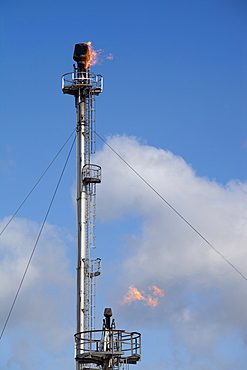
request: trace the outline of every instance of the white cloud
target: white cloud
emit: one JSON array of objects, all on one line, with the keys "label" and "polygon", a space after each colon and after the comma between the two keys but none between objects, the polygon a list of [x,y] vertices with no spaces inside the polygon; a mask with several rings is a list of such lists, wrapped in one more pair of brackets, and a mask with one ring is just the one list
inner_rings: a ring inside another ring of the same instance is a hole
[{"label": "white cloud", "polygon": [[[20,369],[26,370],[40,367],[49,369],[53,368],[56,361],[60,361],[60,369],[66,363],[67,347],[71,349],[70,345],[73,341],[74,329],[73,325],[74,313],[74,278],[71,273],[65,243],[68,238],[63,231],[54,225],[46,224],[32,260],[7,326],[1,341],[1,345],[6,345],[10,341],[10,354],[8,358],[8,364],[2,364],[10,369],[20,365]],[[35,222],[25,219],[15,218],[1,236],[0,257],[0,294],[1,308],[0,313],[1,331],[24,272],[39,231],[40,225]],[[1,229],[6,223],[8,219],[3,219],[0,224]],[[73,352],[70,352],[71,363],[73,367]],[[48,358],[52,359],[50,363],[46,362]]]},{"label": "white cloud", "polygon": [[[119,307],[118,311],[136,326],[157,327],[169,330],[175,342],[179,341],[190,355],[195,358],[194,365],[202,353],[215,361],[223,361],[217,354],[218,349],[224,338],[237,332],[240,338],[245,339],[242,335],[247,329],[246,292],[247,282],[216,253],[149,188],[105,145],[94,161],[103,167],[103,182],[97,189],[98,197],[98,208],[101,220],[110,222],[117,218],[124,220],[124,216],[129,214],[140,219],[141,226],[126,243],[128,251],[119,274],[118,285],[114,291],[119,302],[131,284],[143,291],[153,283],[165,291],[165,296],[160,299],[160,305],[153,310],[139,302],[133,304],[135,309],[131,306]],[[109,138],[109,144],[154,188],[230,261],[247,277],[246,261],[247,255],[247,184],[232,180],[224,186],[208,179],[198,177],[191,167],[181,157],[175,156],[171,152],[141,144],[133,137],[116,136]],[[232,360],[237,362],[237,357],[232,349]]]},{"label": "white cloud", "polygon": [[[115,318],[128,324],[127,330],[144,331],[144,362],[138,365],[139,369],[152,368],[163,369],[164,363],[170,369],[213,369],[217,368],[242,370],[246,360],[245,335],[247,328],[246,299],[246,282],[190,228],[105,145],[93,161],[102,166],[103,174],[102,184],[97,187],[97,215],[103,223],[116,223],[118,219],[122,224],[121,233],[125,235],[125,251],[108,272],[104,271],[104,264],[111,265],[111,255],[107,261],[103,260],[103,277],[99,282],[106,296],[104,284],[105,275],[110,281],[109,301],[113,306]],[[73,344],[75,300],[75,283],[70,268],[67,252],[68,236],[56,226],[47,224],[32,261],[2,341],[9,354],[5,363],[0,362],[0,367],[12,370],[18,366],[23,370],[44,368],[48,370],[53,368],[74,369]],[[130,137],[118,136],[109,139],[109,143],[124,158],[173,206],[227,258],[246,275],[247,209],[247,184],[232,180],[224,186],[206,178],[199,178],[190,166],[181,158],[167,151],[145,145]],[[3,325],[37,236],[40,225],[30,220],[15,218],[0,238],[0,298],[1,302],[0,319]],[[148,286],[156,285],[165,292],[164,297],[159,297],[159,306],[151,308],[140,301],[127,305],[120,304],[130,284],[148,293]],[[124,227],[128,216],[139,221],[130,231]],[[158,356],[155,364],[149,361],[149,351]],[[119,248],[109,240],[111,252]],[[102,251],[100,246],[96,254],[100,256]],[[1,226],[5,225],[6,219],[1,221]]]}]

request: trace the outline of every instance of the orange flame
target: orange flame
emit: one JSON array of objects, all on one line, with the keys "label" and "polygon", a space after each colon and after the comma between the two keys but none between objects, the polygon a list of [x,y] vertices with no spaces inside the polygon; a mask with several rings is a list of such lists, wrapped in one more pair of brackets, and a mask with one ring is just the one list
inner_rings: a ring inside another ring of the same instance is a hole
[{"label": "orange flame", "polygon": [[[89,51],[88,56],[86,56],[85,67],[87,69],[91,68],[89,67],[98,64],[100,64],[99,58],[100,60],[100,55],[102,54],[104,50],[102,49],[94,50],[93,46],[91,41],[87,42],[86,45],[88,45]],[[113,60],[113,54],[109,54],[106,58],[105,56],[106,59]]]},{"label": "orange flame", "polygon": [[87,44],[89,48],[90,59],[89,60],[88,64],[86,68],[88,68],[93,65],[98,64],[99,59],[99,55],[101,54],[103,50],[102,49],[96,50],[95,51],[92,45],[92,43],[90,40]]},{"label": "orange flame", "polygon": [[127,294],[123,299],[123,303],[131,303],[132,301],[139,300],[145,300],[145,298],[141,292],[136,288],[132,286],[130,286]]},{"label": "orange flame", "polygon": [[158,305],[158,299],[157,297],[155,298],[150,297],[152,296],[148,296],[146,299],[146,304],[154,308],[155,307]]},{"label": "orange flame", "polygon": [[162,289],[160,289],[154,285],[150,287],[149,286],[149,290],[153,290],[153,294],[156,295],[161,296],[159,297],[163,297],[165,293],[164,292]]},{"label": "orange flame", "polygon": [[[88,49],[86,54],[85,59],[83,62],[85,69],[89,69],[90,67],[90,61],[91,59],[90,46],[89,49]],[[87,43],[85,44],[89,46],[89,43]]]},{"label": "orange flame", "polygon": [[[144,301],[145,303],[143,304],[153,307],[153,308],[157,306],[159,302],[158,303],[159,298],[157,297],[152,297],[149,293],[148,295],[144,292],[139,290],[133,286],[129,286],[127,294],[124,297],[122,303],[125,304],[130,304],[131,302],[139,300],[140,301]],[[153,290],[152,294],[160,297],[164,296],[164,291],[154,285],[150,287],[148,287],[149,290]]]}]

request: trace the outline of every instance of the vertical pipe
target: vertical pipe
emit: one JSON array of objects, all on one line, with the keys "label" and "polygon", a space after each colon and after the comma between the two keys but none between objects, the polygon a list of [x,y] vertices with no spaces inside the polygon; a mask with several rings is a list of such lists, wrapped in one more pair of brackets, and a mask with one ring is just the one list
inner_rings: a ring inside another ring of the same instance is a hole
[{"label": "vertical pipe", "polygon": [[[77,255],[77,297],[76,320],[76,347],[76,369],[80,370],[92,368],[90,364],[84,366],[84,355],[90,353],[93,338],[94,304],[94,278],[100,274],[98,265],[94,265],[95,261],[90,259],[90,247],[95,246],[94,239],[95,235],[94,212],[95,190],[96,182],[100,182],[100,174],[91,178],[86,175],[83,180],[83,170],[87,165],[86,169],[90,172],[90,156],[93,151],[92,145],[93,139],[91,135],[94,127],[95,120],[94,116],[95,112],[94,101],[93,95],[98,95],[101,91],[101,79],[85,70],[81,61],[81,55],[74,54],[74,60],[78,62],[77,68],[75,67],[70,79],[64,75],[62,81],[62,87],[63,93],[75,96],[76,116],[76,187],[77,221],[77,239],[76,243]],[[74,47],[80,51],[81,46],[87,44],[78,44]]]},{"label": "vertical pipe", "polygon": [[[82,180],[82,170],[86,160],[85,151],[86,147],[85,142],[85,99],[80,89],[78,95],[76,98],[76,106],[77,128],[77,138],[76,142],[77,146],[76,152],[77,162],[77,333],[81,332],[85,330],[84,316],[84,312],[85,280],[84,263],[86,256],[86,190]],[[80,347],[79,350],[80,353]]]}]

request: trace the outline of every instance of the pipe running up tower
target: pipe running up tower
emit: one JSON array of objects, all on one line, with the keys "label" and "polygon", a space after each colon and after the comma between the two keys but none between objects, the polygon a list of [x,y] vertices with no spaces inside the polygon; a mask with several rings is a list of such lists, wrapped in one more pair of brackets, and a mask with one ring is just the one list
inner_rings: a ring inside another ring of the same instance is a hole
[{"label": "pipe running up tower", "polygon": [[123,330],[116,330],[115,321],[111,319],[112,313],[110,308],[105,308],[102,330],[95,330],[94,325],[95,315],[94,311],[95,307],[95,278],[101,274],[101,262],[100,258],[92,259],[90,253],[91,249],[95,247],[95,228],[96,184],[101,182],[101,167],[91,163],[91,156],[95,151],[95,97],[103,91],[103,79],[101,75],[96,75],[89,71],[91,55],[88,43],[75,44],[73,59],[77,62],[73,72],[62,75],[62,93],[75,96],[76,118],[76,133],[77,199],[77,319],[77,331],[75,335],[75,348],[76,370],[83,370],[96,369],[94,370],[128,369],[130,364],[135,364],[141,359],[141,333],[133,332],[129,333]]}]

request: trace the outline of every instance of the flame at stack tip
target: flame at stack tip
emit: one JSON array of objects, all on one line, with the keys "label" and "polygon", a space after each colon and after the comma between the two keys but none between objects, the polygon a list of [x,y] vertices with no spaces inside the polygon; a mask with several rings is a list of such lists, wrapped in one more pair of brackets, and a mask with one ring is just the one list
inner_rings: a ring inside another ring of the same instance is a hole
[{"label": "flame at stack tip", "polygon": [[135,301],[143,301],[144,304],[150,306],[154,308],[155,307],[159,304],[159,298],[156,296],[162,297],[165,295],[164,290],[160,289],[154,285],[151,286],[147,289],[154,291],[151,293],[157,297],[153,297],[152,295],[148,294],[147,294],[143,291],[139,291],[138,289],[133,286],[129,286],[127,294],[123,297],[122,304],[129,304]]},{"label": "flame at stack tip", "polygon": [[[105,51],[102,49],[95,50],[93,46],[91,41],[89,41],[85,44],[88,46],[89,52],[89,59],[85,67],[87,69],[91,68],[89,67],[98,64],[100,64],[100,55]],[[113,54],[110,53],[108,56],[102,57],[109,60],[113,60]]]},{"label": "flame at stack tip", "polygon": [[[81,71],[89,70],[91,65],[92,66],[98,64],[100,64],[100,54],[104,51],[103,49],[95,50],[94,49],[91,41],[86,42],[88,43],[84,43],[76,44],[74,50],[73,58],[78,64],[78,70]],[[110,54],[108,56],[104,55],[101,56],[101,59],[105,59],[112,60],[114,55]]]},{"label": "flame at stack tip", "polygon": [[94,50],[93,46],[91,41],[88,41],[86,44],[88,47],[89,60],[88,60],[86,65],[85,66],[86,69],[89,69],[91,65],[92,66],[99,63],[98,62],[99,54],[101,53],[101,49],[99,50]]}]

